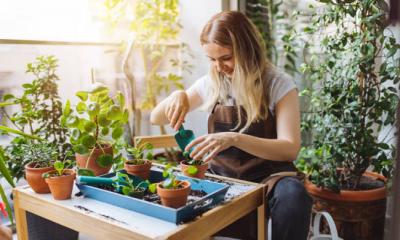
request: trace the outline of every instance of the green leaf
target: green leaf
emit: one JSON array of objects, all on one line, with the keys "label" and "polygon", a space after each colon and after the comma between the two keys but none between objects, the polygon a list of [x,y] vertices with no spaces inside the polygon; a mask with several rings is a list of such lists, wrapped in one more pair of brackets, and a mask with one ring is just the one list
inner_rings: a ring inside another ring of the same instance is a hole
[{"label": "green leaf", "polygon": [[109,133],[109,128],[107,127],[103,127],[101,130],[101,134],[104,136],[108,135]]},{"label": "green leaf", "polygon": [[12,177],[7,167],[6,166],[5,161],[6,163],[6,158],[4,150],[1,146],[0,148],[0,172],[1,174],[7,181],[12,187],[15,187],[15,185],[13,181]]},{"label": "green leaf", "polygon": [[150,192],[155,193],[157,189],[157,184],[155,183],[153,183],[149,185],[148,188]]},{"label": "green leaf", "polygon": [[114,140],[118,140],[123,134],[123,128],[119,127],[118,127],[114,129],[113,129],[112,133],[112,137]]},{"label": "green leaf", "polygon": [[68,99],[63,110],[63,116],[69,116],[71,112],[70,102]]},{"label": "green leaf", "polygon": [[108,125],[112,122],[109,120],[108,121],[106,114],[99,114],[98,119],[99,125],[103,127],[105,127],[110,126]]},{"label": "green leaf", "polygon": [[83,91],[80,91],[76,93],[77,94],[75,95],[81,99],[81,101],[86,101],[88,98],[88,93]]},{"label": "green leaf", "polygon": [[79,125],[79,119],[75,116],[69,116],[67,119],[67,125],[70,127],[75,127]]},{"label": "green leaf", "polygon": [[76,129],[76,128],[72,130],[71,136],[73,139],[78,140],[81,134],[82,133],[78,130],[80,129]]},{"label": "green leaf", "polygon": [[103,167],[107,167],[110,166],[113,162],[113,156],[109,154],[104,154],[100,156],[96,159],[96,162],[99,166],[105,168]]},{"label": "green leaf", "polygon": [[0,130],[5,132],[14,134],[21,135],[21,136],[29,138],[34,139],[41,141],[43,141],[43,139],[33,135],[27,134],[21,131],[17,130],[4,126],[0,125]]},{"label": "green leaf", "polygon": [[190,175],[194,175],[197,174],[198,170],[199,169],[195,166],[189,166],[187,169],[187,170]]},{"label": "green leaf", "polygon": [[79,168],[77,172],[78,175],[81,176],[95,176],[94,172],[91,169]]},{"label": "green leaf", "polygon": [[81,114],[85,112],[86,110],[86,104],[83,102],[79,102],[76,107],[77,112]]},{"label": "green leaf", "polygon": [[54,167],[56,171],[57,171],[59,176],[61,176],[64,168],[64,163],[60,161],[56,161],[54,164]]},{"label": "green leaf", "polygon": [[73,150],[77,153],[81,154],[82,155],[89,153],[89,149],[84,145],[81,144],[73,146]]},{"label": "green leaf", "polygon": [[17,104],[17,102],[12,102],[8,101],[10,102],[0,102],[0,107],[3,107]]},{"label": "green leaf", "polygon": [[98,113],[100,110],[100,106],[96,103],[91,103],[88,108],[89,115],[93,116],[98,114]]},{"label": "green leaf", "polygon": [[11,99],[15,99],[15,96],[11,94],[5,94],[3,97],[3,101],[6,101]]},{"label": "green leaf", "polygon": [[120,92],[118,92],[116,97],[117,97],[119,105],[122,107],[126,106],[125,105],[125,99],[122,93]]},{"label": "green leaf", "polygon": [[120,120],[122,118],[123,114],[118,106],[114,105],[113,105],[107,113],[107,118],[111,120]]},{"label": "green leaf", "polygon": [[96,87],[92,90],[89,92],[92,94],[98,94],[108,92],[108,88],[104,86],[98,86]]},{"label": "green leaf", "polygon": [[86,135],[82,137],[82,144],[88,148],[88,149],[93,148],[96,142],[95,138],[93,137],[95,136],[90,135]]},{"label": "green leaf", "polygon": [[32,88],[34,86],[32,84],[28,83],[24,84],[21,86],[26,89]]},{"label": "green leaf", "polygon": [[84,127],[85,131],[90,132],[94,131],[96,128],[96,127],[95,123],[94,123],[90,121],[86,121],[84,124]]},{"label": "green leaf", "polygon": [[126,186],[123,186],[122,189],[122,193],[125,195],[129,195],[131,192],[131,188]]}]

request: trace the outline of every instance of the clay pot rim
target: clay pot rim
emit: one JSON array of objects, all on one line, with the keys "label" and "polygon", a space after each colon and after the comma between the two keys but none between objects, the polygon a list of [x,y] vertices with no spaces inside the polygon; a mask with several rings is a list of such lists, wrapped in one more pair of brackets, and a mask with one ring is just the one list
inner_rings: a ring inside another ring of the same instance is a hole
[{"label": "clay pot rim", "polygon": [[[126,160],[124,163],[124,165],[133,166],[139,166],[137,167],[142,166],[152,164],[152,161],[147,159],[132,159],[130,160]],[[143,160],[146,162],[142,164],[130,164],[127,162],[134,161],[136,160]]]},{"label": "clay pot rim", "polygon": [[[67,175],[57,176],[53,176],[46,178],[45,179],[45,180],[50,179],[54,179],[67,178],[71,176],[74,176],[75,178],[76,172],[74,169],[66,169],[63,171],[67,173]],[[56,170],[52,170],[44,173],[45,174],[49,174],[55,172],[56,172]]]},{"label": "clay pot rim", "polygon": [[157,183],[157,190],[160,189],[164,190],[165,191],[179,191],[186,190],[186,189],[191,187],[191,183],[189,181],[185,180],[177,180],[184,183],[185,184],[183,188],[174,189],[170,189],[161,187],[161,185],[164,181]]},{"label": "clay pot rim", "polygon": [[[360,202],[373,201],[378,200],[385,199],[387,195],[387,191],[386,186],[368,190],[353,191],[349,190],[341,190],[340,193],[336,193],[331,190],[318,187],[307,178],[305,180],[304,185],[308,192],[312,195],[326,199],[347,202]],[[367,171],[363,174],[366,176],[372,176],[384,181],[386,183],[387,179],[382,175],[377,173]]]},{"label": "clay pot rim", "polygon": [[28,163],[24,166],[25,171],[26,170],[35,171],[47,169],[53,169],[54,167],[55,166],[51,165],[47,167],[41,167],[39,168],[30,166],[36,163],[37,162],[33,161]]}]

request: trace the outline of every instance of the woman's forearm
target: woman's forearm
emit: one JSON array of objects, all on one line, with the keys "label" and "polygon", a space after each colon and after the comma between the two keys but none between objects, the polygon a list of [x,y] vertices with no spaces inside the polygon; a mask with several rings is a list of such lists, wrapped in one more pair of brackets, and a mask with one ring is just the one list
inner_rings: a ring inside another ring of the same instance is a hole
[{"label": "woman's forearm", "polygon": [[169,100],[170,99],[166,98],[157,105],[152,111],[150,117],[150,122],[155,125],[164,125],[169,123],[169,122],[165,114],[165,112],[166,106]]},{"label": "woman's forearm", "polygon": [[268,139],[256,137],[250,135],[238,133],[234,133],[233,138],[233,146],[258,157],[265,159],[276,161],[292,161],[296,160],[298,153],[300,149],[300,143],[292,142],[288,140],[276,139]]}]

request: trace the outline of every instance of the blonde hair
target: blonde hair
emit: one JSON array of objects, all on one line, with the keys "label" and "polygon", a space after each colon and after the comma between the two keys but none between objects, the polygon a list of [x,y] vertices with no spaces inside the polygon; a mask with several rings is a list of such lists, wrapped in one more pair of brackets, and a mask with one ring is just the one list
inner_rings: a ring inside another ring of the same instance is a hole
[{"label": "blonde hair", "polygon": [[212,81],[210,88],[210,97],[203,107],[210,108],[218,101],[226,102],[230,87],[236,102],[236,106],[241,106],[244,108],[245,119],[242,119],[241,107],[238,107],[238,123],[235,129],[239,128],[245,120],[245,123],[239,132],[242,132],[248,128],[253,121],[257,121],[268,117],[269,97],[269,78],[265,77],[266,73],[273,67],[266,58],[266,51],[264,42],[260,33],[256,27],[243,13],[236,11],[223,11],[210,19],[203,29],[200,37],[200,41],[202,45],[210,43],[214,43],[233,50],[234,68],[230,81],[214,67],[211,67],[210,74]]}]

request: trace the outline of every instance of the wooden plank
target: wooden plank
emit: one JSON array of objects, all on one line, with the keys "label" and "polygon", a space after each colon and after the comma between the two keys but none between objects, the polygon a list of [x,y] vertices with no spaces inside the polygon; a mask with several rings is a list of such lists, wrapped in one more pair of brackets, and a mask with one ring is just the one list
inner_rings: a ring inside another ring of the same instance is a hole
[{"label": "wooden plank", "polygon": [[16,222],[16,227],[18,240],[27,240],[28,238],[28,233],[26,217],[26,211],[20,207],[20,201],[21,201],[19,193],[17,189],[13,189],[13,190],[14,211]]},{"label": "wooden plank", "polygon": [[201,217],[192,222],[179,226],[177,230],[165,237],[168,239],[177,240],[194,239],[198,239],[200,232],[202,237],[209,237],[225,227],[229,225],[238,219],[249,213],[255,209],[263,204],[263,188],[261,186],[239,197],[224,205],[218,206],[202,215]]},{"label": "wooden plank", "polygon": [[67,227],[79,232],[85,233],[98,239],[115,239],[116,237],[120,240],[148,240],[150,238],[130,229],[125,228],[120,225],[111,223],[95,217],[93,216],[88,216],[81,212],[68,208],[62,206],[62,201],[60,201],[58,205],[57,202],[49,202],[24,192],[16,190],[18,197],[19,207],[25,210]]},{"label": "wooden plank", "polygon": [[173,135],[161,135],[157,136],[138,136],[134,138],[134,145],[135,143],[135,146],[140,139],[141,143],[148,143],[152,144],[154,148],[167,148],[176,147],[178,146],[175,139]]}]

